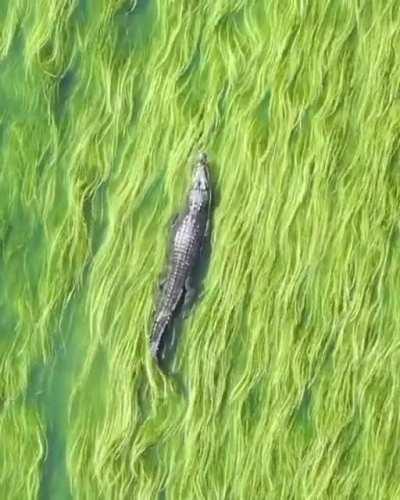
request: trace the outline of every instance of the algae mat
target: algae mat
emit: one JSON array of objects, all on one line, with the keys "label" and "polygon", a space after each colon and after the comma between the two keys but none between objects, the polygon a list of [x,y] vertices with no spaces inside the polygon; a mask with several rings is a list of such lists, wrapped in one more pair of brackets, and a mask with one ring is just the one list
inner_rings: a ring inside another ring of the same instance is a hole
[{"label": "algae mat", "polygon": [[[400,3],[393,1],[229,1],[2,0],[0,8],[0,445],[0,498],[5,499],[229,499],[400,499],[399,467],[400,347],[399,133],[400,129]],[[163,377],[150,360],[148,338],[155,290],[164,265],[171,217],[180,208],[190,176],[190,157],[202,145],[209,151],[216,188],[212,252],[203,296],[183,327],[174,363],[175,377]]]}]

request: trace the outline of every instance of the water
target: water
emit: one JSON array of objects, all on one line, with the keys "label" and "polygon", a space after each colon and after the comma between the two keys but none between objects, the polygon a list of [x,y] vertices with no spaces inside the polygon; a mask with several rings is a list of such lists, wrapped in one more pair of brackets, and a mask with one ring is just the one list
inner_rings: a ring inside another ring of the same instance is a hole
[{"label": "water", "polygon": [[[399,296],[398,157],[399,136],[398,75],[399,12],[395,3],[353,4],[262,1],[210,2],[199,5],[156,1],[21,1],[3,2],[0,8],[0,270],[0,494],[4,499],[184,499],[313,498],[390,499],[399,497],[397,436],[399,432]],[[148,339],[158,280],[164,271],[171,219],[182,204],[190,178],[190,160],[200,147],[209,152],[216,192],[211,251],[202,297],[181,327],[173,363],[173,377],[162,376],[150,359]]]}]

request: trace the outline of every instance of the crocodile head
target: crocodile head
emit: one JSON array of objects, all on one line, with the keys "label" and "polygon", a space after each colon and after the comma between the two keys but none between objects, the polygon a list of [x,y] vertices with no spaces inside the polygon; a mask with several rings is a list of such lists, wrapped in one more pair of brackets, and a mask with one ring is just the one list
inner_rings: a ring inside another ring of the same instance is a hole
[{"label": "crocodile head", "polygon": [[207,208],[210,200],[210,188],[208,164],[208,159],[206,153],[200,153],[194,169],[193,176],[192,186],[191,190],[189,194],[189,203],[191,207],[196,207],[199,209],[203,208]]}]

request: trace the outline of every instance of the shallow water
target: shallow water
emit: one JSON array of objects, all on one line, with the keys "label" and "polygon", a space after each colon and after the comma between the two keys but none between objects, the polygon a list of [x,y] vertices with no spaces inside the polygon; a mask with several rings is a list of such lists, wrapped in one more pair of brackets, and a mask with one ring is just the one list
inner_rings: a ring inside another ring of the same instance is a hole
[{"label": "shallow water", "polygon": [[[0,7],[0,413],[0,497],[7,499],[292,499],[391,499],[400,497],[398,435],[400,345],[396,336],[400,325],[399,162],[399,8],[395,1],[370,3],[253,1],[193,3],[167,1],[7,0]],[[168,246],[171,218],[182,205],[190,176],[190,162],[199,147],[208,150],[216,192],[210,262],[202,296],[181,328],[171,377],[163,376],[152,363],[148,346],[153,305]]]}]

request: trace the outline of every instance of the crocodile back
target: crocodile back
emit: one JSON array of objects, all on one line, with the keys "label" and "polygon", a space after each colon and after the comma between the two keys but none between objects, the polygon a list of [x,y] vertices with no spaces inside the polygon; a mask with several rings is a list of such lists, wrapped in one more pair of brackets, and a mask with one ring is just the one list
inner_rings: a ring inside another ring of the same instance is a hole
[{"label": "crocodile back", "polygon": [[189,210],[181,219],[177,225],[172,245],[171,253],[170,268],[168,276],[164,285],[162,301],[162,309],[166,312],[175,311],[182,297],[186,280],[191,273],[196,262],[203,242],[204,234],[207,220],[205,215],[199,212],[195,213]]}]

